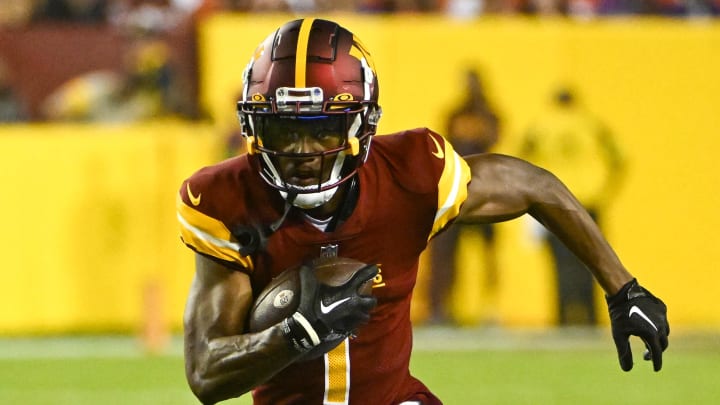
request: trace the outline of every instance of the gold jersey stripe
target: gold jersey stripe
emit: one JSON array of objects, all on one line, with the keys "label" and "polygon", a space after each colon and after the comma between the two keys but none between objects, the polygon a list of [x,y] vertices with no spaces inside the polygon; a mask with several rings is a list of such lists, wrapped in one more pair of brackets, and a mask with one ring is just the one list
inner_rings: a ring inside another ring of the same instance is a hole
[{"label": "gold jersey stripe", "polygon": [[306,74],[307,54],[311,29],[315,19],[313,18],[307,18],[302,21],[298,38],[297,45],[295,63],[295,87],[300,88],[306,87]]},{"label": "gold jersey stripe", "polygon": [[460,207],[467,198],[467,185],[470,181],[471,177],[470,169],[466,162],[455,152],[450,143],[444,141],[444,153],[445,165],[438,186],[438,209],[434,220],[431,237],[441,230],[447,223],[459,214]]},{"label": "gold jersey stripe", "polygon": [[231,233],[227,227],[221,222],[198,211],[185,203],[179,196],[176,203],[177,215],[180,225],[181,237],[183,242],[191,246],[198,252],[212,256],[222,260],[237,263],[249,270],[253,270],[253,263],[251,257],[247,256],[241,256],[239,252],[239,244],[233,241]]},{"label": "gold jersey stripe", "polygon": [[350,373],[349,342],[347,338],[341,344],[324,355],[325,363],[325,390],[324,405],[347,405],[349,401]]}]

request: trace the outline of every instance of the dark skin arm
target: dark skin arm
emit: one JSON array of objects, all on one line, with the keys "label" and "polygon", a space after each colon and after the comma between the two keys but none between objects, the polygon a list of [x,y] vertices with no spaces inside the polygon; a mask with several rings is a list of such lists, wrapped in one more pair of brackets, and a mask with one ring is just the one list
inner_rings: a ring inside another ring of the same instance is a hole
[{"label": "dark skin arm", "polygon": [[524,214],[531,215],[562,240],[587,266],[608,295],[615,294],[622,286],[633,278],[620,261],[616,254],[588,213],[566,187],[551,173],[520,159],[498,154],[480,154],[465,157],[471,168],[472,178],[468,191],[468,198],[461,210],[456,222],[492,223],[516,218]]},{"label": "dark skin arm", "polygon": [[196,274],[190,289],[184,317],[185,366],[187,380],[193,392],[203,404],[212,404],[227,399],[240,396],[269,378],[300,357],[300,353],[291,348],[279,325],[271,327],[259,333],[244,334],[245,319],[253,301],[249,275],[228,268],[204,256],[196,254]]}]

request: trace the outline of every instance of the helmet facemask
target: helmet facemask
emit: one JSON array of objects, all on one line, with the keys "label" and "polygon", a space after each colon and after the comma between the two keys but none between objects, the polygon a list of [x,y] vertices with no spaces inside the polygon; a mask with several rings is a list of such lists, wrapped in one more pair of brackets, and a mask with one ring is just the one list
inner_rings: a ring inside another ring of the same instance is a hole
[{"label": "helmet facemask", "polygon": [[373,103],[353,101],[349,102],[322,101],[322,88],[296,89],[280,88],[276,91],[278,98],[269,102],[238,102],[238,113],[243,131],[248,138],[250,153],[259,153],[262,178],[296,206],[305,209],[315,208],[329,201],[334,195],[339,185],[352,178],[367,157],[371,137],[374,133],[379,115],[379,107]]},{"label": "helmet facemask", "polygon": [[379,91],[373,63],[367,50],[352,33],[331,21],[309,18],[286,23],[259,45],[243,73],[243,92],[237,108],[242,133],[246,137],[249,154],[257,154],[261,177],[272,187],[278,190],[287,201],[303,209],[315,208],[329,201],[334,195],[340,185],[352,178],[367,158],[372,138],[382,111],[377,103]]}]

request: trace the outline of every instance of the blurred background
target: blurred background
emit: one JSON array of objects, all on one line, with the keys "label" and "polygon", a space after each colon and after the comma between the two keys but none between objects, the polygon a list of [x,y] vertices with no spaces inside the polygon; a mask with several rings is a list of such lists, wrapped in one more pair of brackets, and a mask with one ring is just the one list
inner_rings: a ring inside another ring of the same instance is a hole
[{"label": "blurred background", "polygon": [[[583,186],[606,181],[604,192],[591,203],[603,211],[598,220],[627,267],[652,291],[667,301],[672,330],[720,334],[720,251],[719,246],[720,126],[720,0],[439,0],[411,1],[75,0],[18,0],[0,5],[0,165],[2,283],[0,287],[0,337],[113,334],[139,336],[146,351],[162,352],[181,329],[184,301],[193,273],[192,253],[179,240],[174,206],[179,183],[198,168],[243,151],[233,107],[241,88],[241,74],[257,44],[283,22],[307,14],[334,19],[360,37],[373,55],[380,81],[380,102],[384,111],[379,134],[425,126],[444,133],[452,114],[468,96],[467,71],[476,73],[494,120],[495,138],[488,149],[517,156],[527,150],[529,132],[537,135],[532,146],[554,138],[535,129],[602,127],[602,140],[613,139],[612,165],[620,175],[609,181],[583,136],[559,139],[548,154],[580,164],[560,178]],[[553,255],[536,223],[524,218],[493,227],[492,250],[480,248],[489,242],[480,234],[463,229],[455,244],[453,277],[443,291],[433,293],[431,258],[425,255],[412,313],[417,324],[514,328],[548,328],[576,324],[564,318]],[[565,93],[595,117],[585,122],[548,112]],[[592,286],[589,300],[597,315],[576,323],[608,325],[602,293]]]}]

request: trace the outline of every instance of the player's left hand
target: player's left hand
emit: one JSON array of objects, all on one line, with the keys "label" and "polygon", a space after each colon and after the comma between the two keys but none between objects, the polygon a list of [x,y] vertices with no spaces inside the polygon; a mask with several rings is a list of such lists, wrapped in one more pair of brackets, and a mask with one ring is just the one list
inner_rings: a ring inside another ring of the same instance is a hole
[{"label": "player's left hand", "polygon": [[609,310],[613,337],[618,353],[621,368],[625,371],[631,370],[633,366],[633,359],[629,339],[631,335],[639,336],[645,344],[647,350],[644,355],[645,360],[652,360],[655,372],[662,368],[662,354],[668,345],[669,325],[667,319],[667,309],[663,301],[656,297],[647,290],[638,284],[637,279],[628,282],[617,294],[606,298]]}]

